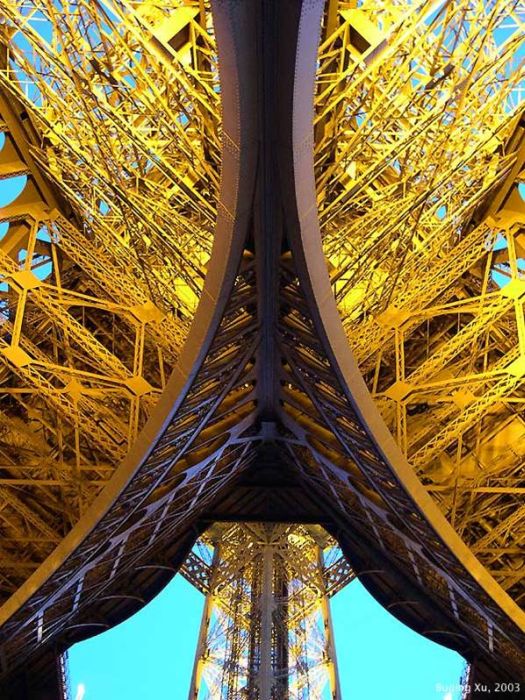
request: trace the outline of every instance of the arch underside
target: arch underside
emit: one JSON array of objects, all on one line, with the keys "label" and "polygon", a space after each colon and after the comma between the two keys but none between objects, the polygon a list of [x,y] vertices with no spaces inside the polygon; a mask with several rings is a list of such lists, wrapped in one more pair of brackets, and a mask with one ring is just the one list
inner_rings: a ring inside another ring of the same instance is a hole
[{"label": "arch underside", "polygon": [[314,182],[313,101],[317,52],[324,1],[268,3],[215,0],[213,7],[220,65],[222,110],[222,172],[213,250],[200,303],[173,374],[141,434],[100,496],[39,569],[0,609],[0,663],[3,675],[10,675],[29,659],[44,675],[48,659],[74,642],[117,624],[150,600],[180,568],[197,537],[210,523],[221,520],[320,523],[335,537],[365,586],[398,618],[431,639],[455,649],[476,664],[483,678],[517,678],[524,665],[525,615],[467,549],[429,497],[383,424],[351,355],[334,300],[321,247]]}]

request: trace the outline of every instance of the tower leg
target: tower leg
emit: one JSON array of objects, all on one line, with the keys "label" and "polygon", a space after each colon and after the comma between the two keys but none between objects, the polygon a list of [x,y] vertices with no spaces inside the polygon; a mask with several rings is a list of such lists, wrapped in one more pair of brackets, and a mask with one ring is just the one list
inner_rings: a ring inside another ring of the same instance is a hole
[{"label": "tower leg", "polygon": [[502,673],[494,668],[489,669],[485,668],[480,668],[476,662],[473,662],[468,670],[466,681],[466,687],[463,696],[463,700],[485,700],[496,697],[503,700],[506,698],[512,699],[525,697],[525,669],[521,678],[515,678],[503,677]]},{"label": "tower leg", "polygon": [[[255,522],[242,524],[216,524],[203,537],[205,556],[213,549],[213,558],[202,561],[210,568],[207,599],[202,619],[189,700],[201,700],[204,696],[220,700],[311,700],[328,697],[332,700],[341,700],[327,583],[332,594],[348,581],[351,573],[334,558],[334,541],[318,526],[310,526]],[[323,560],[324,551],[329,551],[332,562]]]},{"label": "tower leg", "polygon": [[263,553],[263,564],[261,596],[261,644],[259,678],[260,700],[272,700],[272,690],[274,683],[274,677],[272,659],[272,615],[274,606],[273,589],[273,547],[270,545],[265,545]]}]

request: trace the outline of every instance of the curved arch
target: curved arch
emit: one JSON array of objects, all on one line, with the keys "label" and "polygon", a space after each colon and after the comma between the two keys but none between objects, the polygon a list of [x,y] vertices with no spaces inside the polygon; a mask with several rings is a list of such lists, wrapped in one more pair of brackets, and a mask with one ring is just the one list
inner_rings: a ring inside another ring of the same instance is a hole
[{"label": "curved arch", "polygon": [[[125,524],[142,505],[169,470],[180,452],[180,446],[174,444],[168,430],[185,405],[197,378],[218,337],[227,305],[231,303],[233,290],[240,267],[253,196],[255,165],[255,144],[253,110],[254,100],[249,87],[242,87],[240,78],[221,84],[221,98],[232,107],[224,111],[222,125],[222,165],[219,207],[211,259],[202,294],[188,335],[175,368],[159,401],[136,441],[108,484],[79,521],[45,561],[7,601],[0,609],[0,637],[4,653],[2,670],[6,672],[21,664],[24,658],[45,639],[45,611],[62,597],[69,596],[75,610],[75,589],[79,595],[84,578],[99,560],[103,560],[104,552],[126,544],[127,538]],[[237,49],[226,40],[220,43],[220,59],[223,65],[227,65],[230,77],[247,68],[237,64]],[[165,494],[149,512],[160,509],[171,501]],[[193,530],[189,542],[196,538],[198,531],[192,524],[188,513],[188,527]],[[200,425],[194,426],[194,435],[205,426],[206,412]],[[217,34],[221,32],[220,18],[215,27]],[[110,545],[106,531],[115,535]],[[191,445],[191,436],[186,436],[185,445]],[[241,347],[241,356],[246,355],[246,347]],[[181,549],[186,553],[188,545],[184,542]],[[58,632],[53,628],[50,633],[52,637]],[[161,586],[167,583],[164,576]]]},{"label": "curved arch", "polygon": [[[14,664],[46,642],[59,639],[68,619],[77,616],[77,610],[98,611],[99,593],[120,576],[135,574],[140,556],[152,555],[146,566],[169,572],[144,583],[146,600],[175,571],[154,558],[173,556],[178,565],[200,528],[199,519],[223,488],[261,456],[257,443],[271,443],[270,457],[285,469],[292,457],[304,483],[320,500],[315,515],[322,511],[376,597],[387,603],[409,586],[420,596],[424,624],[439,615],[440,630],[465,630],[470,636],[468,651],[489,657],[486,625],[495,629],[499,660],[513,670],[525,627],[524,616],[475,559],[431,501],[391,438],[371,399],[351,355],[330,286],[319,234],[313,170],[313,91],[319,31],[325,0],[272,3],[272,30],[282,24],[278,38],[279,58],[287,68],[273,115],[265,125],[264,140],[260,135],[262,71],[268,68],[251,43],[256,36],[256,12],[262,1],[215,0],[215,25],[219,49],[223,106],[222,176],[219,211],[212,257],[199,307],[175,370],[153,415],[113,479],[83,518],[40,568],[0,610],[1,638],[6,664]],[[279,363],[268,368],[281,379],[277,395],[264,397],[264,413],[260,409],[256,374],[261,362]],[[284,225],[252,234],[254,211],[268,196],[275,196],[273,225],[283,219]],[[377,520],[408,560],[395,560],[374,541]],[[320,420],[313,441],[294,412],[303,401]],[[279,256],[280,278],[279,299],[268,299],[268,318],[261,311],[259,302],[275,282],[271,266]],[[262,330],[280,347],[281,356],[265,357],[260,346]],[[385,563],[381,571],[366,571],[366,547]],[[254,205],[259,158],[269,168],[261,178],[258,205]],[[463,620],[450,600],[445,602],[440,586],[458,597]],[[414,617],[408,617],[408,606],[399,605],[399,617],[418,627]],[[172,487],[182,472],[189,474],[183,489]],[[122,619],[130,610],[112,609],[111,620]],[[365,534],[359,552],[353,552],[356,535]],[[429,580],[416,580],[418,563]],[[311,351],[306,364],[301,365],[303,351]],[[268,126],[279,126],[278,132],[270,135]],[[270,62],[270,68],[276,72],[280,61]],[[256,268],[257,255],[265,261]],[[217,410],[228,402],[228,412]]]},{"label": "curved arch", "polygon": [[[367,472],[367,460],[356,454],[354,459],[394,512],[403,499],[413,504],[414,514],[419,523],[413,523],[413,531],[420,538],[426,535],[434,544],[429,553],[429,560],[442,569],[447,559],[458,563],[464,572],[467,595],[475,608],[485,600],[486,609],[500,625],[503,633],[513,637],[518,650],[525,640],[525,613],[506,593],[464,543],[426,492],[411,466],[399,449],[379,413],[366,386],[352,355],[335,301],[322,248],[320,229],[318,221],[314,172],[313,124],[314,120],[313,101],[317,48],[311,40],[312,27],[320,27],[315,12],[302,14],[299,36],[298,62],[294,90],[293,136],[293,165],[295,180],[294,200],[297,206],[296,219],[290,218],[289,228],[292,239],[292,248],[303,290],[308,300],[317,333],[328,356],[331,368],[337,376],[338,383],[381,459],[385,470],[395,481],[397,487],[389,487],[372,472]],[[376,589],[375,597],[382,597]]]}]

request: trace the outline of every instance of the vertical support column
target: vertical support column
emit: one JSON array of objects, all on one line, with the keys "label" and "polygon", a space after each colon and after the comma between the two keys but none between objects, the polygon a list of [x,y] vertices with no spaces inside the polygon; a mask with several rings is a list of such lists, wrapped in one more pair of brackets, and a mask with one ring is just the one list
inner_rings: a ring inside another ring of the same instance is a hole
[{"label": "vertical support column", "polygon": [[327,663],[330,687],[330,696],[331,700],[342,700],[341,695],[335,644],[334,634],[329,600],[324,594],[321,600],[321,606],[325,632],[326,641]]},{"label": "vertical support column", "polygon": [[57,660],[57,666],[59,679],[59,683],[61,695],[61,700],[71,700],[71,692],[69,674],[68,652],[67,651],[62,654],[60,654]]},{"label": "vertical support column", "polygon": [[[252,614],[250,624],[249,633],[249,646],[248,659],[247,682],[247,700],[257,700],[258,677],[260,653],[260,615]],[[258,609],[258,602],[260,597],[261,583],[257,568],[253,567],[251,574],[250,604],[252,613]]]},{"label": "vertical support column", "polygon": [[200,691],[205,661],[205,657],[207,646],[207,640],[214,597],[211,590],[206,596],[201,621],[197,646],[189,692],[188,700],[197,700]]},{"label": "vertical support column", "polygon": [[[329,600],[323,585],[323,595],[321,599],[321,610],[324,626],[326,644],[327,666],[330,688],[330,696],[331,700],[342,700],[335,644],[335,639]],[[323,554],[320,547],[318,550],[318,558],[320,570],[323,570],[324,564]]]},{"label": "vertical support column", "polygon": [[265,545],[263,549],[263,566],[260,603],[261,613],[261,635],[259,680],[260,700],[271,700],[272,689],[274,684],[274,675],[272,655],[272,634],[274,602],[273,589],[273,559],[274,553],[273,546],[269,545]]},{"label": "vertical support column", "polygon": [[[210,587],[206,596],[201,621],[196,651],[189,693],[188,700],[197,700],[200,691],[205,661],[205,657],[208,646],[208,635],[210,623],[214,602],[214,583],[212,579],[210,583]],[[219,549],[219,545],[215,546],[212,561],[212,572],[217,571],[220,556]]]},{"label": "vertical support column", "polygon": [[273,654],[275,682],[273,693],[276,700],[289,697],[290,685],[290,617],[289,612],[290,580],[290,568],[287,564],[291,554],[284,552],[290,548],[280,538],[279,549],[279,557],[274,556],[274,603],[273,626]]},{"label": "vertical support column", "polygon": [[293,697],[303,700],[326,697],[329,688],[331,700],[341,700],[332,624],[328,601],[320,541],[325,541],[322,531],[314,526],[251,523],[214,526],[215,551],[210,567],[213,572],[202,620],[190,691],[188,700],[198,700],[205,695],[218,700],[229,700],[243,696],[247,700],[282,700]]}]

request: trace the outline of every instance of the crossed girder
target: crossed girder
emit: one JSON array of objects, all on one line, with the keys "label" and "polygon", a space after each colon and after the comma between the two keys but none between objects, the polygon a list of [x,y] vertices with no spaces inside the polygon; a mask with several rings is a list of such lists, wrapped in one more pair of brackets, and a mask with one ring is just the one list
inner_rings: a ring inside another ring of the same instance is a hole
[{"label": "crossed girder", "polygon": [[[15,256],[4,253],[3,273],[14,301],[13,328],[5,324],[7,365],[26,385],[39,387],[31,410],[43,424],[49,415],[74,418],[61,464],[76,488],[79,509],[60,530],[53,519],[66,511],[56,504],[43,514],[27,490],[9,505],[21,515],[17,536],[36,546],[38,527],[56,547],[25,584],[23,574],[9,584],[15,592],[0,611],[2,673],[9,675],[30,658],[38,680],[48,672],[48,659],[75,641],[117,624],[149,600],[181,566],[195,539],[214,520],[241,520],[321,523],[338,540],[358,576],[382,603],[415,629],[462,652],[487,680],[502,669],[516,679],[523,664],[524,614],[460,538],[439,508],[457,525],[459,479],[443,483],[432,466],[421,473],[432,498],[416,474],[442,448],[459,437],[446,421],[477,420],[488,405],[501,424],[509,423],[507,399],[518,384],[520,353],[507,312],[521,315],[521,291],[487,289],[493,258],[486,244],[506,230],[510,274],[520,283],[515,248],[521,224],[508,199],[523,166],[519,111],[501,111],[497,140],[477,162],[475,154],[438,175],[447,185],[428,203],[429,184],[415,169],[426,146],[399,166],[386,155],[407,149],[421,115],[452,102],[447,92],[434,102],[433,80],[457,93],[445,63],[419,67],[419,93],[402,92],[404,113],[381,114],[382,88],[399,89],[401,68],[386,87],[376,77],[408,33],[424,55],[431,37],[417,28],[422,2],[403,24],[396,15],[380,22],[389,39],[324,2],[217,2],[212,5],[222,87],[217,90],[208,19],[188,22],[201,58],[185,65],[174,48],[187,44],[157,29],[156,18],[132,16],[131,32],[108,32],[89,3],[83,7],[92,24],[84,39],[102,36],[108,62],[87,61],[64,66],[29,33],[46,79],[36,87],[50,102],[84,70],[94,92],[80,90],[75,109],[98,109],[103,115],[102,151],[80,152],[72,133],[57,141],[56,113],[37,109],[32,127],[23,112],[36,106],[4,70],[2,116],[18,157],[8,161],[29,172],[41,218],[23,202],[7,213]],[[469,403],[456,394],[455,407],[474,406],[465,418],[449,412],[415,459],[405,443],[422,409],[411,412],[416,380],[404,371],[405,352],[423,381],[490,382],[486,374],[474,380],[462,367],[442,378],[438,372],[477,340],[488,319],[496,321],[485,344],[506,333],[509,352],[481,353],[496,379],[502,374],[505,387]],[[80,280],[80,286],[34,282],[34,270],[18,252],[38,240],[39,221],[58,233],[39,237],[43,255],[56,244],[70,263],[54,266]],[[475,524],[468,542],[504,536],[520,516],[512,496],[494,492],[501,505]],[[421,361],[416,343],[426,318],[441,318],[434,301],[443,290],[447,323],[436,330]],[[397,403],[382,414],[397,431],[396,445],[362,379],[363,371],[373,392]],[[131,68],[143,79],[131,88],[119,63],[129,41],[136,50]],[[381,130],[387,143],[369,144],[382,119],[402,123],[406,129]],[[92,492],[110,454],[114,474],[96,498]],[[458,232],[441,207],[466,209],[464,229]],[[376,118],[362,122],[340,105],[371,100],[357,109]],[[509,592],[517,590],[515,559],[506,559]],[[362,151],[340,151],[353,128]],[[192,109],[173,123],[164,120],[191,98]],[[54,419],[45,437],[53,453],[65,440],[53,434]],[[49,345],[32,340],[31,329],[49,328]],[[170,358],[171,378],[164,383],[159,348]],[[105,313],[119,317],[112,332],[103,333]],[[459,438],[461,459],[473,449],[469,436]],[[154,208],[150,202],[157,190],[174,194]],[[476,198],[466,202],[462,184],[467,174]],[[440,136],[429,117],[426,148]],[[485,288],[475,297],[477,268],[484,270]],[[28,556],[35,569],[52,546]],[[122,168],[134,146],[136,174]],[[123,424],[115,447],[116,430],[101,429],[116,418]],[[222,109],[220,157],[217,149],[219,93]],[[129,131],[126,113],[148,128]],[[178,87],[171,96],[158,88],[172,79]],[[90,360],[105,371],[97,378],[88,369]],[[125,3],[113,3],[113,13],[131,11]],[[462,120],[466,90],[454,114]],[[464,316],[456,334],[449,317]],[[417,269],[437,272],[413,281]],[[5,12],[22,32],[14,8]],[[315,89],[330,79],[332,94]],[[216,169],[220,158],[222,179],[218,195]],[[373,256],[383,245],[390,252],[384,259]],[[138,72],[145,55],[153,57],[143,73]],[[179,129],[172,143],[162,129]],[[392,292],[390,268],[400,271]],[[190,301],[201,295],[194,319]],[[99,339],[113,336],[112,351]],[[176,267],[170,278],[161,261]],[[19,57],[20,76],[30,69]],[[517,86],[509,79],[508,94],[514,96]],[[68,24],[60,36],[76,36]],[[502,81],[497,70],[485,80]],[[178,295],[166,288],[178,280]],[[342,244],[359,253],[341,254]],[[495,56],[482,54],[489,68]],[[75,315],[75,303],[89,310]],[[192,168],[179,169],[191,156]]]}]

